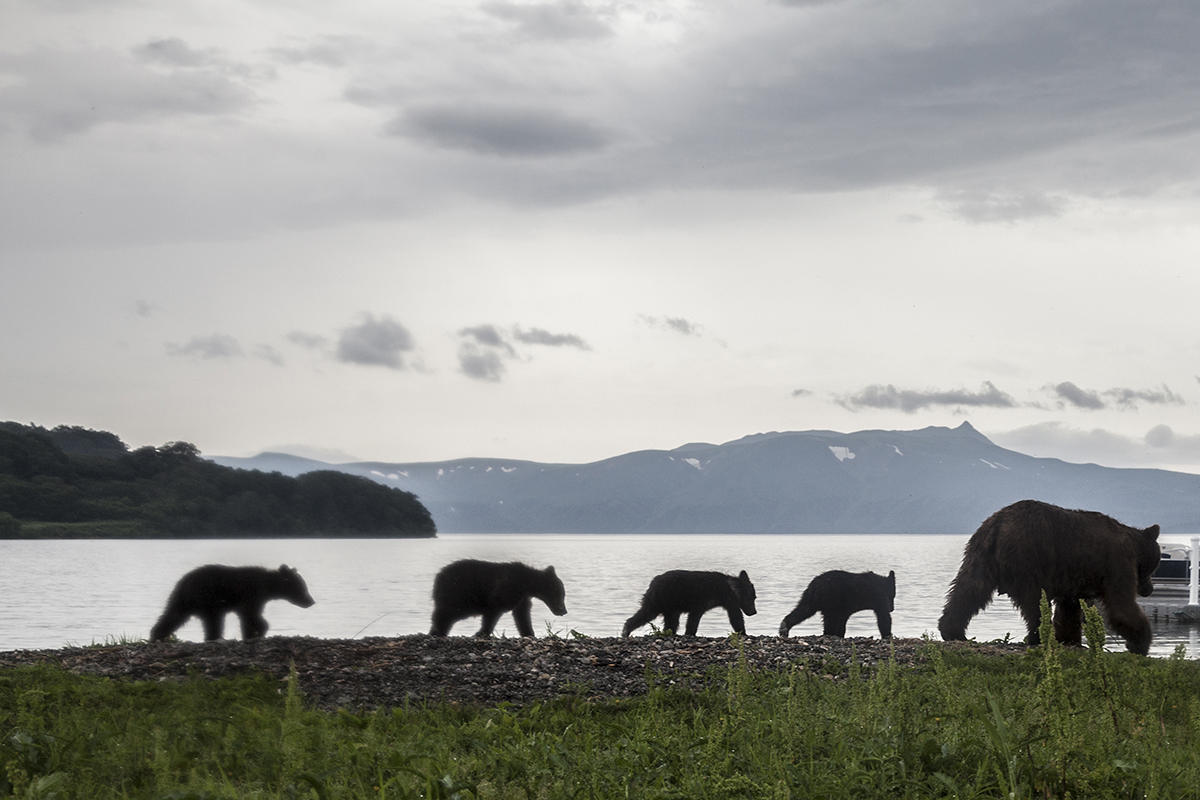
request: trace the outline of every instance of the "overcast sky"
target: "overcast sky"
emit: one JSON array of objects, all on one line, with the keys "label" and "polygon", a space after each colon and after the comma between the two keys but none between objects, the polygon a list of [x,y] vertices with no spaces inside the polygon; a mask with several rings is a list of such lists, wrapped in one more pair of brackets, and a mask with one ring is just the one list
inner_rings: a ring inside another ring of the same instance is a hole
[{"label": "overcast sky", "polygon": [[134,446],[186,439],[210,455],[249,455],[269,448],[334,460],[416,461],[490,455],[570,463],[773,430],[910,429],[968,421],[1003,447],[1074,461],[1200,471],[1200,8],[1191,3],[733,0],[708,2],[313,2],[309,0],[4,0],[0,23],[0,419],[111,430]]}]

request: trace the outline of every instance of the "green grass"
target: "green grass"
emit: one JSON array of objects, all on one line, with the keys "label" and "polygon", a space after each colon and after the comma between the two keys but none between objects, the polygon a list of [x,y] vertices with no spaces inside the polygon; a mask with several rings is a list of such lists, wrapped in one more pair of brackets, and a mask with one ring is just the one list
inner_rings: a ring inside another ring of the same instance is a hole
[{"label": "green grass", "polygon": [[588,702],[586,694],[520,707],[474,708],[432,703],[360,714],[313,711],[303,703],[303,682],[294,677],[285,685],[263,677],[154,683],[77,677],[47,666],[0,671],[0,797],[193,800],[228,798],[739,798],[1004,797],[1171,798],[1192,796],[1200,782],[1200,665],[1178,657],[1157,659],[1052,646],[1005,658],[950,651],[930,642],[926,666],[914,670],[883,663],[869,672],[854,663],[798,663],[772,673],[731,668],[714,687],[699,694],[657,685],[644,698]]}]

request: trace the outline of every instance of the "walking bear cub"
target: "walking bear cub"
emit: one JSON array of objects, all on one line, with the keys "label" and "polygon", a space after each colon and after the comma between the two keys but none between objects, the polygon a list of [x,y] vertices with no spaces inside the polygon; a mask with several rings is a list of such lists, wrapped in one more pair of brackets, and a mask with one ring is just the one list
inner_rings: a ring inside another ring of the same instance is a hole
[{"label": "walking bear cub", "polygon": [[702,614],[718,606],[726,609],[732,629],[741,635],[745,633],[743,613],[754,616],[756,593],[753,585],[744,569],[736,578],[717,572],[675,570],[663,573],[653,578],[643,597],[640,608],[623,626],[622,637],[628,637],[631,632],[661,615],[663,619],[663,629],[677,633],[681,614],[688,613],[686,636],[696,635]]},{"label": "walking bear cub", "polygon": [[874,610],[881,638],[891,638],[891,618],[896,590],[895,574],[893,570],[885,577],[869,572],[855,574],[835,569],[816,576],[804,591],[798,605],[782,621],[779,630],[780,637],[787,637],[791,629],[820,611],[823,618],[823,635],[844,637],[848,618],[857,611]]},{"label": "walking bear cub", "polygon": [[1076,646],[1082,644],[1082,613],[1079,600],[1098,601],[1110,627],[1125,639],[1128,651],[1146,655],[1151,641],[1151,626],[1136,600],[1136,595],[1149,596],[1153,589],[1151,578],[1160,561],[1159,525],[1141,529],[1126,526],[1099,512],[1065,509],[1039,501],[1025,500],[1007,506],[986,519],[967,543],[961,567],[952,582],[938,627],[944,640],[964,640],[970,619],[990,603],[995,592],[1008,595],[1027,623],[1029,645],[1040,644],[1040,598],[1043,590],[1054,607],[1053,622],[1056,640]]},{"label": "walking bear cub", "polygon": [[225,616],[229,611],[239,615],[243,639],[250,639],[264,636],[269,626],[263,615],[264,606],[269,600],[283,599],[303,608],[311,607],[314,602],[303,579],[295,569],[282,564],[276,571],[254,566],[238,567],[213,564],[200,567],[185,574],[177,583],[170,595],[165,609],[151,631],[150,642],[160,641],[171,635],[193,616],[199,616],[203,624],[206,642],[222,638]]},{"label": "walking bear cub", "polygon": [[552,566],[539,570],[519,562],[499,563],[468,559],[454,562],[442,568],[435,577],[433,588],[434,608],[430,636],[446,636],[457,621],[482,614],[482,625],[476,636],[482,637],[491,636],[497,622],[503,614],[511,611],[520,637],[535,637],[531,619],[531,598],[542,600],[556,616],[566,615],[564,586]]}]

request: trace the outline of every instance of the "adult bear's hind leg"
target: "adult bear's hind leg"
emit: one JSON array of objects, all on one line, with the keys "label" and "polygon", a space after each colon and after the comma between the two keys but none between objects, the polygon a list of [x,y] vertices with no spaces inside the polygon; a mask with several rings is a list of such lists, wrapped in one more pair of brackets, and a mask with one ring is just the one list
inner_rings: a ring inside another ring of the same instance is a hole
[{"label": "adult bear's hind leg", "polygon": [[1065,597],[1056,599],[1054,606],[1053,623],[1056,639],[1065,645],[1082,646],[1082,611],[1079,597]]},{"label": "adult bear's hind leg", "polygon": [[1032,646],[1037,646],[1041,644],[1040,631],[1041,616],[1040,605],[1040,590],[1018,592],[1010,589],[1009,594],[1010,598],[1026,623],[1027,631],[1026,643]]}]

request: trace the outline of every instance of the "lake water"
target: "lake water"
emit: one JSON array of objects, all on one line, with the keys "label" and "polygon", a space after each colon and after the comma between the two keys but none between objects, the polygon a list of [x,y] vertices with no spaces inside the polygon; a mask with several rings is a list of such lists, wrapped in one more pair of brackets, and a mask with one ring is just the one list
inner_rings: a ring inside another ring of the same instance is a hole
[{"label": "lake water", "polygon": [[[597,637],[618,636],[653,576],[671,568],[713,570],[734,574],[745,568],[756,586],[758,615],[746,619],[750,635],[774,635],[812,576],[831,569],[898,574],[892,632],[898,637],[938,636],[936,626],[949,582],[957,571],[967,536],[842,535],[489,535],[443,534],[434,539],[1,541],[0,650],[54,648],[123,638],[146,638],[176,580],[188,570],[205,563],[297,567],[306,580],[317,605],[303,610],[281,600],[267,604],[270,634],[346,638],[427,633],[432,609],[431,588],[436,571],[454,559],[520,560],[540,568],[553,563],[566,588],[567,616],[555,618],[542,603],[534,601],[534,627],[540,637],[549,629],[565,636],[570,630]],[[972,621],[967,634],[979,640],[1025,637],[1025,627],[1005,597],[1001,597]],[[1179,642],[1187,645],[1190,658],[1200,657],[1196,626],[1165,622],[1155,627],[1152,655],[1168,656]],[[698,634],[721,637],[730,631],[726,613],[717,608],[704,616]],[[850,617],[847,636],[878,636],[873,613],[865,612]],[[792,630],[792,636],[820,635],[822,627],[819,614]],[[201,624],[194,619],[176,634],[186,640],[203,640]],[[455,625],[451,635],[471,635],[478,629],[478,617]],[[497,626],[496,635],[516,635],[510,615]],[[225,635],[238,635],[237,617],[227,618]],[[1110,640],[1112,649],[1123,649],[1123,642]]]}]

